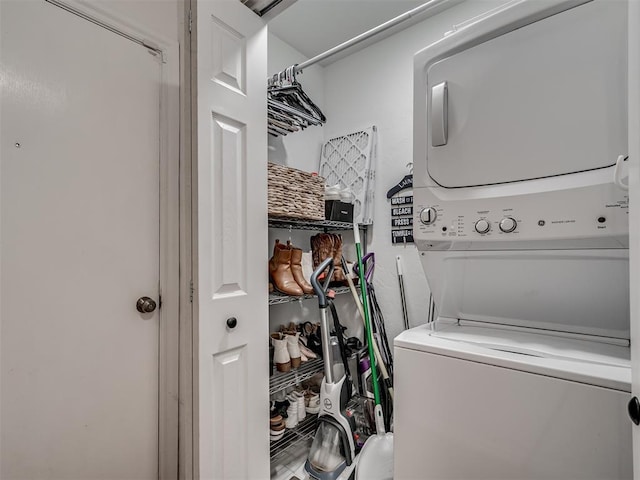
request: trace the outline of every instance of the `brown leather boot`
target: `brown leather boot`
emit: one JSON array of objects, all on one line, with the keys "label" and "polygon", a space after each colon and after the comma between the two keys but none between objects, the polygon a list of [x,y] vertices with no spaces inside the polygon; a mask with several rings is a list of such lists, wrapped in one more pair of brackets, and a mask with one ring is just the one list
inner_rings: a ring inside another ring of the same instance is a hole
[{"label": "brown leather boot", "polygon": [[335,269],[333,277],[333,281],[346,281],[344,274],[342,266],[342,247],[343,243],[341,235],[337,234],[333,235],[333,245],[332,254],[333,256]]},{"label": "brown leather boot", "polygon": [[311,238],[311,244],[314,270],[327,258],[331,257],[333,254],[333,238],[331,234],[320,233]]},{"label": "brown leather boot", "polygon": [[302,289],[305,294],[313,294],[314,292],[313,287],[306,280],[303,275],[301,260],[302,262],[302,249],[291,247],[291,269],[293,277],[296,282]]},{"label": "brown leather boot", "polygon": [[315,271],[321,262],[320,259],[320,237],[321,233],[310,237],[310,243],[312,254],[312,262],[313,270]]},{"label": "brown leather boot", "polygon": [[294,279],[291,267],[291,249],[284,245],[279,243],[279,240],[276,240],[273,257],[269,261],[269,272],[274,284],[275,289],[288,295],[299,296],[303,296],[303,290]]}]

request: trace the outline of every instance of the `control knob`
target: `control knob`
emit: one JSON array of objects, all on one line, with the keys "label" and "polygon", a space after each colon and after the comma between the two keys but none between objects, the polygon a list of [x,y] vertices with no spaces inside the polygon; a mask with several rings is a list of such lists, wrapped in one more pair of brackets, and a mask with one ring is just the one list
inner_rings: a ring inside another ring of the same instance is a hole
[{"label": "control knob", "polygon": [[499,227],[502,232],[507,233],[513,232],[516,228],[517,224],[516,220],[511,217],[505,217],[499,222]]},{"label": "control knob", "polygon": [[475,224],[475,229],[477,233],[483,234],[488,233],[490,230],[490,224],[487,220],[481,219],[482,220],[478,220]]},{"label": "control knob", "polygon": [[434,223],[436,220],[437,216],[437,212],[435,208],[433,207],[429,207],[421,210],[419,217],[421,222],[426,225],[430,225]]}]

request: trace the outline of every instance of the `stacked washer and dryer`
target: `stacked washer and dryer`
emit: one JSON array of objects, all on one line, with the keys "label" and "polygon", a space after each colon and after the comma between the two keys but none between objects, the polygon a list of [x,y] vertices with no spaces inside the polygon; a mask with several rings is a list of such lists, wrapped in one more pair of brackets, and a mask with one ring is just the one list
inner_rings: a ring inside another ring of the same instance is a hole
[{"label": "stacked washer and dryer", "polygon": [[414,234],[438,314],[436,322],[403,332],[395,341],[395,479],[619,479],[632,477],[631,425],[626,412],[631,390],[629,302],[628,199],[623,177],[627,147],[627,2],[606,0],[519,0],[471,21],[415,55],[414,95]]}]

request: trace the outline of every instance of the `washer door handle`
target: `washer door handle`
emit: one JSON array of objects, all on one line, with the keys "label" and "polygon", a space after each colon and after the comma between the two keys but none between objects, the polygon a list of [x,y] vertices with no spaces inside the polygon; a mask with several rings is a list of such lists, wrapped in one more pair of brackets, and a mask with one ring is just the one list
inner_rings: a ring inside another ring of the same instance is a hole
[{"label": "washer door handle", "polygon": [[640,402],[637,397],[634,396],[628,403],[628,413],[630,418],[635,425],[640,425]]},{"label": "washer door handle", "polygon": [[446,81],[432,87],[431,104],[431,136],[432,146],[435,147],[446,145],[448,141],[448,86]]}]

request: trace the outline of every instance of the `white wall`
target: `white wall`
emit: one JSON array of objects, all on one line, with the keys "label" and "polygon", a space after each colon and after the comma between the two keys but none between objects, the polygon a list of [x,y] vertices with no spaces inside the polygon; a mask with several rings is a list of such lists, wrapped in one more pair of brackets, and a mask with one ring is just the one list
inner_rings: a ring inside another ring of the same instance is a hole
[{"label": "white wall", "polygon": [[325,139],[359,130],[373,124],[378,127],[378,161],[376,169],[376,196],[374,224],[370,229],[369,250],[376,252],[375,288],[384,315],[389,337],[393,338],[403,329],[402,312],[394,256],[401,255],[405,271],[405,283],[410,323],[413,327],[426,321],[429,290],[416,248],[412,246],[393,246],[390,237],[390,207],[385,193],[407,173],[406,164],[412,161],[413,54],[442,37],[451,27],[506,2],[502,0],[469,0],[338,61],[324,68],[325,82],[325,113],[328,119],[324,129]]}]

